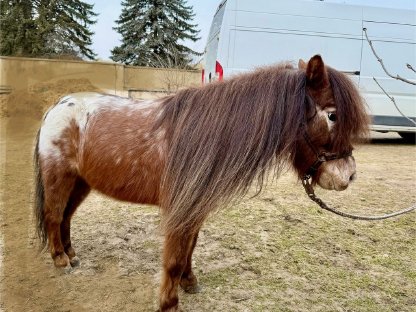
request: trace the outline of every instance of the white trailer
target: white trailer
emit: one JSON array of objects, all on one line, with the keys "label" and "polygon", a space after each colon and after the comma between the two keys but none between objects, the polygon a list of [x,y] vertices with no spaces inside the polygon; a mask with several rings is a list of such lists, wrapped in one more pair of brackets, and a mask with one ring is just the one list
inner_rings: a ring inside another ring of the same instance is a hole
[{"label": "white trailer", "polygon": [[213,19],[205,52],[205,65],[202,79],[204,83],[223,78],[264,65],[286,60],[293,61],[295,65],[299,59],[308,60],[312,55],[320,54],[328,65],[348,73],[358,85],[368,104],[373,120],[372,129],[381,132],[395,131],[405,137],[414,137],[416,130],[415,125],[400,114],[389,99],[373,80],[374,76],[387,92],[394,97],[401,111],[407,116],[415,120],[416,114],[416,86],[388,77],[373,54],[362,29],[366,28],[369,37],[388,70],[394,74],[415,81],[416,74],[406,67],[407,62],[416,68],[416,5],[414,1],[401,0],[388,2],[392,4],[403,4],[401,9],[382,7],[383,1],[374,1],[375,5],[363,5],[351,4],[352,0],[329,0],[325,1],[307,0],[281,0],[277,1],[263,0],[224,0],[220,4]]}]

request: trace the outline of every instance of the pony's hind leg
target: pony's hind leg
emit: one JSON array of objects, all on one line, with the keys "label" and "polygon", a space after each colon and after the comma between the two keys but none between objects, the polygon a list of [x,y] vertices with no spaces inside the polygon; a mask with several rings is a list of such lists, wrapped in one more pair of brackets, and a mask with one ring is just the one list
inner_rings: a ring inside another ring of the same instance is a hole
[{"label": "pony's hind leg", "polygon": [[197,242],[199,230],[194,235],[191,241],[188,252],[186,265],[180,281],[180,285],[183,290],[188,293],[193,294],[200,292],[201,290],[200,286],[198,285],[198,281],[192,269],[192,258],[193,252]]},{"label": "pony's hind leg", "polygon": [[70,261],[69,258],[65,252],[61,237],[61,224],[63,220],[65,209],[66,208],[77,178],[76,174],[63,164],[53,163],[55,164],[48,164],[46,170],[43,170],[44,197],[43,214],[43,223],[44,229],[47,235],[49,250],[54,261],[55,267],[65,267],[70,265]]},{"label": "pony's hind leg", "polygon": [[71,220],[73,215],[78,207],[88,195],[90,191],[90,187],[82,178],[78,177],[71,193],[65,209],[63,215],[63,219],[60,226],[61,238],[62,243],[64,247],[64,251],[69,258],[71,266],[78,266],[79,262],[74,249],[71,244],[70,230]]},{"label": "pony's hind leg", "polygon": [[177,233],[170,233],[165,235],[165,238],[163,254],[163,269],[160,293],[160,311],[179,311],[178,287],[180,283],[182,274],[183,274],[187,265],[187,260],[188,252],[193,241],[193,235],[185,234],[181,235]]}]

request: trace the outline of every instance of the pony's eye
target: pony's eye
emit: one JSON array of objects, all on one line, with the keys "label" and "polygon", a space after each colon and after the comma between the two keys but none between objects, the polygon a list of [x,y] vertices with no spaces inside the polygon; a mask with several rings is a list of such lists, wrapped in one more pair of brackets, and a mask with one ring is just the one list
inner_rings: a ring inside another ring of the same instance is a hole
[{"label": "pony's eye", "polygon": [[337,119],[336,113],[330,112],[328,114],[328,119],[333,122],[335,122]]}]

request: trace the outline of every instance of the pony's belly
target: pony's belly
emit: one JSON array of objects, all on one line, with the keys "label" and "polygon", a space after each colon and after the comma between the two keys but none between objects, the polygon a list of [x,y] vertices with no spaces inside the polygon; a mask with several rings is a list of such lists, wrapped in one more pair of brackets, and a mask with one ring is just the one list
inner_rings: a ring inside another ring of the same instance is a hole
[{"label": "pony's belly", "polygon": [[90,187],[106,195],[122,201],[126,201],[134,203],[158,205],[159,203],[159,181],[156,181],[155,177],[151,178],[151,177],[144,178],[138,173],[134,176],[127,176],[123,177],[117,174],[117,168],[115,168],[103,176],[102,170],[99,174],[94,174],[91,172],[82,175],[84,179]]},{"label": "pony's belly", "polygon": [[98,185],[93,188],[106,195],[119,200],[134,203],[142,204],[159,205],[159,196],[154,191],[141,189],[132,189],[128,187],[128,185],[115,188],[111,188],[109,189],[107,185]]}]

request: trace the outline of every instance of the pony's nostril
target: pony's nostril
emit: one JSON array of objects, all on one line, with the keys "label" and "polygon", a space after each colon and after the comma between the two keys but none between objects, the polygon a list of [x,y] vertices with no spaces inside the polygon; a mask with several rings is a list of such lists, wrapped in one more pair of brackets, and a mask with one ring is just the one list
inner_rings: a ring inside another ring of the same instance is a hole
[{"label": "pony's nostril", "polygon": [[356,178],[356,174],[355,173],[351,175],[349,179],[350,182],[354,181]]}]

